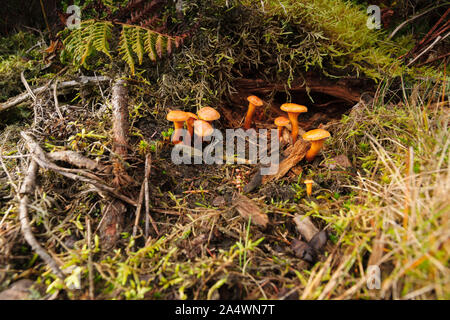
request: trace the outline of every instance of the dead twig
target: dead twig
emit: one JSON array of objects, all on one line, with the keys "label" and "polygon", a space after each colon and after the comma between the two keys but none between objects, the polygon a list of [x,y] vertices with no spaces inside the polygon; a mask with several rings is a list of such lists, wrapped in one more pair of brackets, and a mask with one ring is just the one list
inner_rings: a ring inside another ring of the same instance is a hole
[{"label": "dead twig", "polygon": [[90,170],[97,170],[103,173],[106,169],[105,166],[78,153],[79,152],[72,151],[66,150],[68,151],[60,151],[48,153],[49,158],[50,158],[54,161],[61,161],[66,162],[75,166],[79,168],[84,168]]},{"label": "dead twig", "polygon": [[43,259],[46,264],[50,266],[52,270],[60,279],[64,279],[65,277],[58,265],[55,261],[37,241],[32,233],[28,216],[28,211],[29,197],[34,191],[36,179],[36,175],[38,170],[38,163],[32,159],[28,168],[26,176],[19,193],[20,200],[19,211],[19,218],[21,225],[21,229],[24,237],[27,242],[38,255]]},{"label": "dead twig", "polygon": [[408,19],[403,22],[398,26],[396,28],[393,32],[389,35],[388,40],[392,39],[395,35],[399,31],[407,24],[428,13],[435,9],[436,9],[444,5],[445,4],[443,4],[431,8],[412,17]]},{"label": "dead twig", "polygon": [[450,34],[450,32],[443,36],[439,36],[435,39],[431,45],[430,45],[425,49],[411,61],[407,64],[407,67],[411,66],[414,62],[415,62],[422,56],[427,52],[433,48],[437,43],[443,40],[449,36]]}]

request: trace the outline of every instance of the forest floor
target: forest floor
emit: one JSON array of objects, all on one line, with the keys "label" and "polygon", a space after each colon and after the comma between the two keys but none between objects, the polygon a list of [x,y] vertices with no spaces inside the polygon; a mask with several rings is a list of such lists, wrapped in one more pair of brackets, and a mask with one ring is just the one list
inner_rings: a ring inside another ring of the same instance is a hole
[{"label": "forest floor", "polygon": [[[284,176],[245,194],[245,198],[238,197],[257,170],[254,165],[231,164],[215,165],[176,165],[171,162],[170,123],[166,121],[166,109],[147,105],[145,84],[129,85],[129,114],[130,120],[128,157],[122,161],[131,182],[116,191],[139,203],[140,189],[145,182],[145,164],[151,165],[148,182],[150,199],[143,202],[153,221],[146,221],[144,207],[136,224],[136,208],[86,183],[75,181],[50,168],[39,168],[35,188],[30,195],[29,212],[31,229],[38,241],[67,276],[63,282],[34,252],[22,236],[19,205],[23,194],[19,193],[31,161],[29,144],[20,134],[26,131],[47,155],[57,151],[75,151],[111,169],[114,165],[113,159],[111,86],[108,82],[60,92],[56,105],[52,85],[31,104],[14,107],[0,115],[0,292],[0,296],[33,299],[243,299],[377,299],[450,298],[448,261],[450,249],[449,235],[450,191],[448,82],[443,79],[417,79],[394,90],[388,78],[379,84],[373,100],[330,108],[314,108],[300,120],[301,129],[308,130],[320,126],[332,133],[319,156],[311,163],[302,160]],[[2,62],[2,81],[18,85],[2,92],[3,101],[22,92],[19,75],[31,61],[22,61],[19,57]],[[293,218],[308,216],[315,231],[324,231],[325,239],[310,258],[305,255],[307,238]],[[233,114],[221,118],[215,125],[219,130],[239,126],[245,114],[245,106],[227,109]],[[115,206],[122,218],[114,227],[117,239],[105,239],[103,216]],[[264,227],[247,219],[239,208],[246,201],[257,207],[257,215],[267,216],[269,223]],[[69,73],[44,77],[28,72],[31,86],[39,86],[57,78],[60,83],[73,77]],[[275,116],[267,106],[256,121],[256,127],[267,128]],[[110,170],[85,170],[90,174],[96,175],[107,185],[112,185],[114,177]],[[377,289],[368,285],[371,275],[369,266],[379,266],[381,286]],[[312,196],[306,196],[305,178],[315,180]],[[21,288],[5,290],[23,279],[30,280]],[[75,166],[55,160],[56,165],[75,171]],[[34,42],[18,39],[24,44],[23,51],[30,49]],[[271,103],[278,107],[281,99]]]}]

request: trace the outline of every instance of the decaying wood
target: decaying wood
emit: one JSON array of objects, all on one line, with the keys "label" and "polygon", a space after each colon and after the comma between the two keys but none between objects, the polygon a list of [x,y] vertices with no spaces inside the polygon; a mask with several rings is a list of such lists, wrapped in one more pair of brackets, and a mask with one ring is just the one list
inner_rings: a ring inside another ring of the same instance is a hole
[{"label": "decaying wood", "polygon": [[38,242],[34,236],[31,230],[30,223],[28,216],[28,210],[29,198],[34,192],[35,185],[36,181],[36,176],[38,169],[38,164],[35,160],[31,160],[30,164],[28,168],[26,176],[20,190],[19,195],[20,200],[19,211],[19,218],[21,225],[21,230],[26,241],[32,248],[60,279],[66,278],[56,262]]},{"label": "decaying wood", "polygon": [[305,156],[310,147],[311,143],[302,139],[298,139],[296,143],[292,146],[288,147],[283,154],[289,155],[279,164],[279,168],[277,173],[273,175],[267,175],[262,177],[262,183],[264,184],[284,177],[290,169],[297,165]]},{"label": "decaying wood", "polygon": [[350,103],[358,103],[361,92],[358,88],[364,85],[364,80],[356,79],[342,79],[337,81],[333,81],[309,77],[304,80],[300,79],[292,83],[290,88],[288,88],[286,83],[279,84],[270,82],[260,79],[237,79],[234,84],[236,88],[239,88],[239,95],[245,96],[251,93],[256,94],[269,94],[274,91],[283,91],[288,90],[291,92],[297,91],[302,92],[317,92],[329,95]]},{"label": "decaying wood", "polygon": [[294,216],[294,221],[296,225],[297,230],[305,241],[308,242],[319,232],[318,228],[314,225],[309,216],[299,215]]},{"label": "decaying wood", "polygon": [[269,221],[268,216],[264,213],[261,210],[255,203],[254,201],[243,195],[236,193],[234,196],[233,200],[236,204],[235,203],[236,208],[240,215],[246,219],[250,219],[251,217],[251,222],[264,228],[266,228],[267,224]]},{"label": "decaying wood", "polygon": [[[99,77],[87,77],[83,76],[76,80],[67,81],[59,83],[57,87],[58,90],[66,89],[76,87],[83,85],[92,84],[103,82],[106,82],[112,80],[108,77],[101,76]],[[17,96],[12,98],[5,102],[0,105],[0,112],[1,112],[25,102],[33,96],[27,91]],[[48,85],[47,85],[34,89],[31,93],[35,96],[40,94],[44,92],[48,89]]]},{"label": "decaying wood", "polygon": [[26,132],[20,132],[25,141],[32,158],[42,167],[48,170],[52,170],[64,176],[76,181],[79,181],[91,184],[99,190],[124,201],[125,202],[134,206],[137,206],[136,202],[133,200],[115,190],[115,188],[106,185],[101,182],[102,180],[94,175],[78,169],[69,169],[61,167],[57,165],[50,161],[48,156],[32,138]]},{"label": "decaying wood", "polygon": [[112,90],[112,105],[113,113],[112,111],[113,125],[113,151],[116,157],[114,160],[114,167],[113,172],[115,176],[113,184],[117,186],[125,186],[133,182],[132,178],[128,175],[124,166],[124,162],[128,155],[128,147],[129,149],[128,140],[129,123],[128,114],[128,91],[125,80],[117,80],[114,84]]}]

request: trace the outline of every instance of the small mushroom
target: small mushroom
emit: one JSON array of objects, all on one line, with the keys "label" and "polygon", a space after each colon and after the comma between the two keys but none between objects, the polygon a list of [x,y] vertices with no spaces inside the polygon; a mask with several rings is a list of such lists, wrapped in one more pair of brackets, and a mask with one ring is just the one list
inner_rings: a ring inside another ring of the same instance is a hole
[{"label": "small mushroom", "polygon": [[252,119],[255,111],[257,107],[261,107],[263,105],[263,101],[258,97],[256,96],[249,96],[247,99],[249,102],[248,110],[245,118],[244,125],[244,129],[246,130],[250,129],[252,123]]},{"label": "small mushroom", "polygon": [[212,134],[214,130],[210,123],[206,121],[202,120],[195,120],[194,123],[194,130],[195,134],[198,138],[200,142],[201,143],[204,137],[206,137]]},{"label": "small mushroom", "polygon": [[193,127],[195,119],[196,120],[198,120],[198,118],[196,114],[190,112],[186,112],[187,116],[188,114],[188,120],[187,118],[186,123],[188,130],[188,131],[191,137],[192,138],[194,134],[194,127]]},{"label": "small mushroom", "polygon": [[323,129],[316,129],[309,131],[304,134],[302,136],[304,140],[311,141],[311,147],[308,151],[305,157],[306,157],[307,161],[311,161],[314,159],[321,149],[323,145],[325,140],[330,137],[330,133],[327,131]]},{"label": "small mushroom", "polygon": [[301,113],[307,112],[308,110],[306,106],[296,104],[292,103],[285,103],[279,108],[283,111],[287,112],[288,114],[289,119],[292,125],[292,130],[291,134],[292,136],[293,143],[294,145],[297,140],[298,132],[299,132],[298,121],[298,115]]},{"label": "small mushroom", "polygon": [[306,186],[307,194],[308,197],[311,196],[312,192],[312,185],[314,182],[313,180],[307,179],[309,180],[305,180],[304,182]]},{"label": "small mushroom", "polygon": [[274,124],[277,126],[278,134],[278,138],[281,142],[283,127],[284,127],[288,126],[290,122],[286,117],[282,116],[279,117],[278,117],[274,120]]},{"label": "small mushroom", "polygon": [[202,107],[198,112],[198,118],[201,120],[207,121],[210,124],[212,124],[212,121],[218,120],[220,118],[220,114],[214,108],[208,107]]},{"label": "small mushroom", "polygon": [[172,141],[174,144],[181,143],[180,138],[182,135],[182,130],[184,126],[184,121],[188,120],[188,116],[186,112],[178,110],[173,110],[175,111],[170,111],[167,115],[167,120],[173,122],[174,122],[174,129],[175,129],[174,133],[172,137]]}]

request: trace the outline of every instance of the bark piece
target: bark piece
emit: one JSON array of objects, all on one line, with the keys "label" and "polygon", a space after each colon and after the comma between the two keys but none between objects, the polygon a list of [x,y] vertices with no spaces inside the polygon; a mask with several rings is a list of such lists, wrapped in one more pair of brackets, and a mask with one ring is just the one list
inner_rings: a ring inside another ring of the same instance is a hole
[{"label": "bark piece", "polygon": [[319,232],[318,228],[314,225],[309,216],[299,215],[294,216],[294,221],[296,225],[298,231],[302,237],[304,239],[308,242]]},{"label": "bark piece", "polygon": [[262,183],[265,184],[271,181],[280,179],[286,175],[288,171],[299,163],[305,156],[310,147],[311,143],[302,139],[298,139],[296,143],[292,146],[288,147],[283,154],[285,154],[288,156],[279,164],[279,168],[277,173],[273,175],[267,175],[262,178]]},{"label": "bark piece", "polygon": [[251,222],[264,228],[266,228],[267,224],[269,221],[268,216],[264,213],[261,210],[252,200],[245,196],[240,194],[236,194],[233,200],[236,202],[236,208],[240,215],[246,219],[250,219],[251,216]]}]

